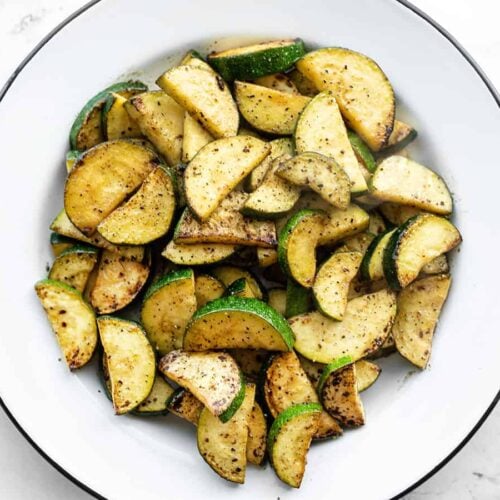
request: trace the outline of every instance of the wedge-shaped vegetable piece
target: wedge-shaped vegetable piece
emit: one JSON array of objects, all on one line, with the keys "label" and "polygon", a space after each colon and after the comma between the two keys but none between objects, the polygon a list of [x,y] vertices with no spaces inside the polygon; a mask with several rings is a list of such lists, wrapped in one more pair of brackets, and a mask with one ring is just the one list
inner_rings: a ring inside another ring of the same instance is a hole
[{"label": "wedge-shaped vegetable piece", "polygon": [[179,64],[179,66],[186,65],[196,67],[204,68],[204,69],[212,71],[212,69],[205,61],[203,56],[195,49],[191,49],[184,55]]},{"label": "wedge-shaped vegetable piece", "polygon": [[288,73],[287,74],[288,78],[290,79],[298,90],[300,94],[308,96],[313,97],[319,93],[318,89],[316,87],[312,82],[296,69],[295,69]]},{"label": "wedge-shaped vegetable piece", "polygon": [[269,455],[274,469],[278,477],[287,484],[299,489],[305,470],[307,453],[314,435],[316,434],[322,409],[320,403],[307,403],[293,406],[288,408],[275,419],[268,434],[268,445]]},{"label": "wedge-shaped vegetable piece", "polygon": [[395,109],[395,98],[393,89],[386,76],[377,64],[370,58],[354,51],[342,48],[324,48],[309,53],[296,63],[297,69],[306,77],[321,91],[330,90],[336,98],[342,114],[350,126],[367,144],[374,152],[385,146],[393,128]]},{"label": "wedge-shaped vegetable piece", "polygon": [[267,424],[266,419],[260,405],[255,401],[248,420],[248,437],[246,453],[247,461],[255,465],[261,465],[265,457],[267,434]]},{"label": "wedge-shaped vegetable piece", "polygon": [[448,273],[449,267],[447,256],[443,254],[433,260],[424,266],[421,271],[424,274],[430,275],[437,274]]},{"label": "wedge-shaped vegetable piece", "polygon": [[92,288],[89,293],[91,303],[98,314],[106,314],[114,312],[123,308],[132,302],[144,285],[149,275],[149,266],[143,262],[144,247],[137,247],[137,254],[103,251],[99,264]]},{"label": "wedge-shaped vegetable piece", "polygon": [[157,373],[151,391],[145,400],[136,407],[134,414],[141,416],[155,416],[164,415],[168,413],[167,403],[174,392],[174,388],[169,383],[165,381],[162,375]]},{"label": "wedge-shaped vegetable piece", "polygon": [[76,162],[77,159],[80,154],[80,151],[76,150],[71,150],[66,153],[65,166],[66,164],[66,171],[69,173],[72,168]]},{"label": "wedge-shaped vegetable piece", "polygon": [[68,367],[72,370],[84,366],[91,358],[97,344],[97,331],[95,315],[93,310],[85,301],[79,292],[75,289],[62,282],[48,279],[37,282],[35,286],[36,292],[51,324]]},{"label": "wedge-shaped vegetable piece", "polygon": [[334,159],[345,172],[351,181],[351,190],[354,194],[365,192],[367,188],[366,182],[348,137],[346,129],[335,98],[332,92],[322,92],[312,99],[299,118],[294,134],[297,153],[315,152]]},{"label": "wedge-shaped vegetable piece", "polygon": [[389,242],[389,241],[396,229],[393,229],[377,236],[371,243],[363,257],[360,270],[360,275],[362,279],[376,281],[384,279],[384,275],[383,260],[386,248]]},{"label": "wedge-shaped vegetable piece", "polygon": [[372,153],[368,147],[365,143],[354,131],[348,130],[347,132],[350,143],[353,150],[358,160],[364,167],[368,172],[372,173],[376,170],[377,165],[376,161]]},{"label": "wedge-shaped vegetable piece", "polygon": [[266,248],[258,247],[256,251],[257,253],[258,266],[262,268],[267,267],[273,264],[277,263],[278,259],[277,251],[273,248]]},{"label": "wedge-shaped vegetable piece", "polygon": [[199,452],[203,458],[214,471],[226,480],[238,483],[244,483],[247,459],[248,426],[255,399],[255,385],[249,383],[246,388],[244,400],[230,421],[224,423],[212,415],[208,408],[204,408],[199,416],[197,432],[197,440]]},{"label": "wedge-shaped vegetable piece", "polygon": [[451,195],[443,179],[437,174],[428,168],[402,156],[391,156],[380,163],[371,180],[370,185],[371,194],[380,200],[399,203],[441,215],[447,215],[451,213],[453,208],[453,203]]},{"label": "wedge-shaped vegetable piece", "polygon": [[323,199],[333,206],[345,210],[349,205],[351,184],[349,178],[343,169],[331,158],[326,157],[317,153],[309,153],[305,152],[295,157],[281,162],[277,170],[277,175],[295,185],[307,187],[319,194]]},{"label": "wedge-shaped vegetable piece", "polygon": [[236,296],[244,298],[256,298],[249,283],[245,278],[239,278],[228,286],[226,293],[227,296]]},{"label": "wedge-shaped vegetable piece", "polygon": [[423,211],[417,208],[409,206],[401,205],[397,203],[385,202],[379,206],[379,210],[386,219],[392,224],[398,226],[404,223],[409,219],[415,216],[423,213]]},{"label": "wedge-shaped vegetable piece", "polygon": [[357,388],[358,393],[363,391],[369,388],[378,378],[381,372],[381,368],[376,364],[372,362],[365,360],[360,360],[355,363]]},{"label": "wedge-shaped vegetable piece", "polygon": [[[288,408],[297,404],[306,403],[319,403],[319,399],[314,387],[303,369],[297,356],[294,352],[276,354],[269,363],[265,372],[263,391],[266,403],[273,417],[275,417]],[[317,439],[322,439],[338,436],[342,434],[342,430],[337,422],[325,412],[322,412],[319,421],[318,429],[314,436]]]},{"label": "wedge-shaped vegetable piece", "polygon": [[52,232],[50,236],[50,243],[53,253],[54,257],[58,257],[66,250],[77,244],[77,241],[54,232]]},{"label": "wedge-shaped vegetable piece", "polygon": [[426,277],[413,283],[399,293],[398,300],[398,310],[394,324],[393,331],[394,340],[399,353],[416,366],[422,369],[426,367],[431,354],[432,340],[442,307],[447,297],[451,281],[450,276],[444,275]]},{"label": "wedge-shaped vegetable piece", "polygon": [[276,90],[294,95],[299,95],[300,93],[294,84],[287,75],[280,73],[276,73],[258,78],[254,81],[255,84]]},{"label": "wedge-shaped vegetable piece", "polygon": [[223,296],[225,291],[225,286],[216,278],[207,274],[201,274],[195,277],[195,292],[197,307],[200,308],[209,302]]},{"label": "wedge-shaped vegetable piece", "polygon": [[147,333],[149,339],[154,349],[163,355],[171,351],[182,347],[184,330],[189,320],[196,310],[196,303],[194,273],[191,269],[184,269],[177,271],[173,271],[153,284],[146,293],[141,311],[141,321]]},{"label": "wedge-shaped vegetable piece", "polygon": [[322,212],[315,210],[309,210],[305,209],[299,211],[288,221],[286,225],[280,233],[278,247],[278,257],[280,265],[285,272],[301,285],[307,288],[312,287],[316,271],[316,260],[315,251],[324,226],[326,217]]},{"label": "wedge-shaped vegetable piece", "polygon": [[386,224],[382,216],[376,211],[371,210],[370,213],[370,223],[367,229],[367,232],[376,235],[386,232],[387,229]]},{"label": "wedge-shaped vegetable piece", "polygon": [[252,171],[247,178],[246,187],[247,191],[253,191],[258,188],[264,179],[272,164],[275,159],[283,155],[294,155],[294,146],[292,140],[289,138],[280,138],[269,142],[270,150],[269,155],[256,167]]},{"label": "wedge-shaped vegetable piece", "polygon": [[180,105],[184,108],[211,134],[217,138],[235,136],[238,130],[239,118],[238,110],[229,89],[223,79],[213,71],[191,65],[183,65],[169,70],[159,77],[156,83]]},{"label": "wedge-shaped vegetable piece", "polygon": [[177,244],[172,240],[167,245],[162,254],[165,258],[174,263],[180,265],[206,265],[222,261],[235,253],[237,247],[233,245],[210,243],[186,244]]},{"label": "wedge-shaped vegetable piece", "polygon": [[249,196],[242,208],[242,212],[249,216],[253,216],[257,218],[272,219],[282,216],[292,209],[300,196],[300,188],[288,182],[276,174],[278,170],[285,164],[290,157],[284,155],[274,159],[262,182]]},{"label": "wedge-shaped vegetable piece", "polygon": [[100,92],[88,101],[77,116],[72,126],[70,133],[70,145],[71,149],[83,151],[90,148],[104,141],[104,139],[101,122],[101,112],[106,100],[111,93],[117,93],[125,97],[129,97],[137,93],[146,91],[147,87],[142,82],[134,81],[127,81],[114,84]]},{"label": "wedge-shaped vegetable piece", "polygon": [[137,138],[142,137],[142,133],[138,125],[129,114],[125,108],[126,98],[116,93],[111,93],[107,98],[101,114],[102,125],[102,129],[105,140],[112,140],[128,138]]},{"label": "wedge-shaped vegetable piece", "polygon": [[169,165],[173,166],[180,162],[181,156],[184,122],[184,110],[177,102],[164,92],[160,91],[152,91],[140,94],[131,98],[125,105],[126,110],[130,116],[138,125],[141,131],[164,157]]},{"label": "wedge-shaped vegetable piece", "polygon": [[182,161],[187,163],[192,160],[201,149],[203,147],[214,139],[211,134],[207,131],[187,112],[185,112],[184,119],[182,150]]},{"label": "wedge-shaped vegetable piece", "polygon": [[327,316],[340,321],[343,319],[348,300],[349,285],[357,273],[362,259],[362,254],[358,252],[339,252],[333,254],[320,268],[315,278],[313,288],[313,293],[318,309]]},{"label": "wedge-shaped vegetable piece", "polygon": [[294,339],[293,333],[284,318],[268,305],[257,299],[246,299],[238,297],[225,297],[213,301],[198,310],[193,316],[186,329],[184,337],[184,349],[195,351],[200,351],[211,349],[241,348],[246,349],[264,349],[272,351],[285,351],[293,349]]},{"label": "wedge-shaped vegetable piece", "polygon": [[212,414],[219,417],[224,421],[229,420],[242,403],[245,393],[245,386],[238,366],[232,357],[226,353],[209,351],[201,352],[191,352],[176,350],[171,352],[162,358],[159,365],[160,371],[169,378],[188,390],[199,400],[203,403]]},{"label": "wedge-shaped vegetable piece", "polygon": [[323,379],[320,383],[319,392],[322,404],[327,412],[346,426],[353,427],[364,425],[365,421],[365,415],[363,406],[359,396],[358,389],[355,364],[350,364],[340,369],[336,368],[334,363],[333,370],[331,365],[326,366],[323,373]]},{"label": "wedge-shaped vegetable piece", "polygon": [[385,147],[383,148],[382,152],[384,155],[389,154],[393,154],[401,150],[410,144],[417,136],[417,131],[411,126],[401,121],[395,119],[393,129]]},{"label": "wedge-shaped vegetable piece", "polygon": [[268,352],[264,350],[240,349],[230,349],[228,352],[235,360],[245,376],[249,379],[256,381],[258,380],[264,363],[265,363],[269,356]]},{"label": "wedge-shaped vegetable piece", "polygon": [[204,406],[192,393],[182,387],[180,387],[173,393],[167,402],[167,407],[168,411],[185,420],[197,426],[200,413],[203,410]]},{"label": "wedge-shaped vegetable piece", "polygon": [[287,293],[285,289],[279,288],[273,288],[268,291],[268,304],[280,314],[285,316],[286,312],[286,307]]},{"label": "wedge-shaped vegetable piece", "polygon": [[284,316],[287,318],[308,312],[311,308],[312,300],[310,289],[304,287],[298,284],[291,279],[287,280],[286,297],[286,307]]},{"label": "wedge-shaped vegetable piece", "polygon": [[74,288],[82,294],[90,274],[97,262],[98,256],[98,251],[96,248],[79,245],[74,245],[67,249],[58,256],[51,267],[48,278],[50,279],[63,282]]},{"label": "wedge-shaped vegetable piece", "polygon": [[175,198],[174,183],[171,173],[162,167],[157,167],[147,176],[139,189],[129,200],[106,217],[97,227],[98,232],[107,240],[116,244],[142,245],[154,241],[168,232],[173,216],[175,208]]},{"label": "wedge-shaped vegetable piece", "polygon": [[189,206],[195,215],[202,220],[206,220],[214,212],[221,202],[233,189],[242,180],[270,153],[270,146],[264,142],[251,136],[238,136],[214,141],[206,145],[189,164],[184,174],[185,190],[186,198]]},{"label": "wedge-shaped vegetable piece", "polygon": [[395,294],[386,290],[362,296],[349,301],[346,310],[343,321],[339,322],[327,318],[318,312],[312,312],[293,317],[289,321],[291,327],[296,336],[295,349],[306,358],[323,363],[328,363],[344,356],[349,356],[353,362],[374,352],[381,346],[389,333],[396,313],[396,303]]},{"label": "wedge-shaped vegetable piece", "polygon": [[237,79],[249,80],[284,71],[290,68],[305,52],[304,42],[300,39],[285,39],[283,40],[277,40],[224,50],[219,52],[212,52],[208,57],[208,61],[222,76],[225,80],[230,81]]},{"label": "wedge-shaped vegetable piece", "polygon": [[376,236],[368,232],[362,232],[364,233],[359,233],[344,239],[342,246],[348,251],[359,252],[363,255],[365,254],[370,244]]},{"label": "wedge-shaped vegetable piece", "polygon": [[113,404],[116,414],[120,415],[131,411],[147,398],[152,389],[155,378],[156,369],[154,353],[140,325],[135,322],[109,316],[101,316],[97,320],[101,342],[104,348],[111,385],[111,391]]},{"label": "wedge-shaped vegetable piece", "polygon": [[250,125],[258,130],[273,134],[284,135],[289,135],[293,134],[300,115],[311,99],[306,96],[292,94],[245,82],[237,81],[235,84],[235,95],[240,113]]},{"label": "wedge-shaped vegetable piece", "polygon": [[114,210],[131,194],[139,187],[150,172],[156,167],[160,161],[152,150],[142,146],[139,141],[127,140],[118,140],[100,144],[82,154],[69,174],[66,183],[64,197],[65,210],[72,223],[83,233],[88,236],[94,232],[98,224]]},{"label": "wedge-shaped vegetable piece", "polygon": [[391,237],[384,253],[383,263],[385,276],[390,286],[395,289],[404,288],[416,279],[422,268],[437,257],[455,248],[461,241],[461,236],[458,230],[451,222],[444,218],[429,214],[423,214],[410,219],[396,230]]},{"label": "wedge-shaped vegetable piece", "polygon": [[260,284],[256,277],[249,271],[233,266],[218,266],[212,270],[212,274],[227,287],[240,278],[244,278],[248,282],[253,294],[254,294],[255,298],[262,300],[264,295]]}]

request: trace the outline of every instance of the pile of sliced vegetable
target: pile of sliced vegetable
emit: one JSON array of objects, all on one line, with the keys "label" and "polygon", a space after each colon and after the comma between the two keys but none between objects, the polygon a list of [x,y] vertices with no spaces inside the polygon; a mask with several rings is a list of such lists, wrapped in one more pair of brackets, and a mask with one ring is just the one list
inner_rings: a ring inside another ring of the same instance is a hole
[{"label": "pile of sliced vegetable", "polygon": [[114,84],[93,97],[82,109],[71,128],[63,209],[52,222],[51,243],[55,258],[47,278],[35,286],[70,370],[85,366],[97,351],[100,375],[116,414],[163,415],[169,412],[195,425],[201,457],[223,478],[243,484],[247,463],[261,465],[267,456],[280,479],[291,486],[300,487],[311,441],[342,436],[343,430],[364,425],[366,417],[360,394],[376,381],[382,369],[372,360],[396,351],[420,369],[427,367],[434,331],[451,283],[447,255],[462,239],[451,220],[453,199],[443,179],[435,171],[410,159],[406,146],[417,136],[413,127],[395,119],[396,103],[390,82],[377,64],[366,56],[344,48],[325,48],[307,52],[301,39],[273,41],[209,54],[206,60],[194,50],[156,80],[160,91],[135,81]]}]

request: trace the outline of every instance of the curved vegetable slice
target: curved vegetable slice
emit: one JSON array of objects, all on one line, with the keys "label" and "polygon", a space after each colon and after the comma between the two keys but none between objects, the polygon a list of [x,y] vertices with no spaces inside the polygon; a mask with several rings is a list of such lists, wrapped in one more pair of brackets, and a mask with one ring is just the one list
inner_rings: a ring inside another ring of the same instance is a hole
[{"label": "curved vegetable slice", "polygon": [[366,182],[348,137],[346,129],[335,98],[332,92],[328,91],[319,94],[310,101],[298,120],[294,135],[297,153],[315,152],[334,159],[345,172],[350,179],[352,192],[357,194],[367,191]]},{"label": "curved vegetable slice", "polygon": [[203,410],[204,406],[192,393],[180,386],[170,397],[167,402],[167,407],[168,411],[185,420],[197,426],[200,413]]},{"label": "curved vegetable slice", "polygon": [[278,262],[277,250],[273,248],[266,248],[258,247],[256,251],[257,255],[258,267],[264,268],[270,266]]},{"label": "curved vegetable slice", "polygon": [[197,435],[198,448],[202,457],[215,472],[228,481],[244,484],[247,459],[248,427],[255,397],[255,388],[254,384],[248,384],[245,391],[245,397],[240,407],[236,412],[231,420],[225,424],[211,414],[207,408],[203,409],[198,420]]},{"label": "curved vegetable slice", "polygon": [[280,314],[285,316],[286,312],[287,293],[285,289],[279,288],[276,288],[268,290],[268,304]]},{"label": "curved vegetable slice", "polygon": [[248,281],[244,278],[239,278],[228,286],[226,293],[227,296],[236,296],[244,298],[256,298],[252,290]]},{"label": "curved vegetable slice", "polygon": [[393,128],[395,109],[395,97],[391,84],[379,66],[370,58],[357,52],[342,48],[325,48],[311,52],[298,61],[296,65],[297,69],[306,77],[321,91],[328,90],[332,91],[339,105],[342,114],[350,126],[365,142],[375,152],[385,146]]},{"label": "curved vegetable slice", "polygon": [[244,278],[248,283],[256,299],[263,299],[263,294],[260,283],[252,273],[246,270],[233,266],[218,266],[212,270],[212,274],[227,287],[240,278]]},{"label": "curved vegetable slice", "polygon": [[381,215],[376,211],[370,211],[370,223],[366,231],[374,235],[378,235],[385,232],[387,229],[385,222]]},{"label": "curved vegetable slice", "polygon": [[429,214],[422,214],[410,219],[393,233],[384,252],[383,264],[385,276],[390,286],[395,289],[404,288],[416,279],[422,268],[437,257],[455,248],[461,241],[461,236],[458,230],[451,222],[444,218]]},{"label": "curved vegetable slice", "polygon": [[359,393],[367,389],[373,385],[378,378],[381,372],[381,368],[376,364],[372,362],[365,360],[360,360],[355,363],[356,371],[356,375],[357,389]]},{"label": "curved vegetable slice", "polygon": [[140,94],[131,98],[125,105],[126,110],[130,116],[137,124],[141,131],[164,157],[169,165],[173,166],[180,162],[182,146],[184,122],[184,109],[176,103],[176,101],[162,91],[152,91]]},{"label": "curved vegetable slice", "polygon": [[382,214],[391,224],[398,226],[405,223],[409,219],[415,216],[423,213],[423,211],[417,208],[409,206],[401,205],[397,203],[386,202],[377,207]]},{"label": "curved vegetable slice", "polygon": [[444,254],[437,257],[427,264],[422,268],[421,273],[429,275],[447,273],[449,272],[449,267],[448,260],[445,254]]},{"label": "curved vegetable slice", "polygon": [[398,310],[393,329],[393,335],[396,347],[399,353],[416,366],[422,369],[426,367],[431,353],[432,341],[434,333],[442,307],[447,297],[451,282],[450,276],[444,275],[432,276],[416,281],[400,292],[398,299]]},{"label": "curved vegetable slice", "polygon": [[289,135],[293,134],[300,115],[311,99],[305,96],[292,94],[245,82],[237,81],[235,84],[235,95],[240,113],[250,125],[258,130],[274,134],[285,135]]},{"label": "curved vegetable slice", "polygon": [[347,130],[348,138],[352,148],[357,158],[370,173],[373,173],[377,167],[376,161],[373,155],[368,147],[360,137],[354,132],[350,130]]},{"label": "curved vegetable slice", "polygon": [[186,328],[184,339],[184,349],[195,351],[202,351],[208,349],[240,348],[245,349],[265,349],[273,351],[286,351],[293,348],[294,340],[293,333],[284,318],[268,305],[256,299],[246,299],[238,297],[225,297],[210,302],[196,312]]},{"label": "curved vegetable slice", "polygon": [[265,457],[267,432],[267,424],[266,419],[260,405],[254,401],[254,405],[248,419],[248,438],[246,452],[247,461],[255,465],[261,465]]},{"label": "curved vegetable slice", "polygon": [[212,214],[222,201],[236,185],[248,175],[270,152],[270,147],[267,143],[250,136],[238,136],[214,141],[206,145],[189,164],[185,171],[184,177],[186,198],[189,206],[199,219],[205,220]]},{"label": "curved vegetable slice", "polygon": [[234,48],[209,54],[208,61],[221,75],[225,80],[230,81],[237,79],[249,80],[284,71],[290,68],[305,52],[304,42],[300,39],[291,39],[287,40],[277,40],[246,46]]},{"label": "curved vegetable slice", "polygon": [[385,147],[381,151],[384,155],[393,154],[401,150],[410,144],[418,135],[416,130],[411,126],[399,120],[395,120],[393,129]]},{"label": "curved vegetable slice", "polygon": [[36,292],[51,324],[68,367],[72,370],[84,366],[91,358],[97,344],[97,331],[95,315],[93,310],[85,301],[78,291],[64,283],[49,279],[38,282],[35,286]]},{"label": "curved vegetable slice", "polygon": [[263,365],[269,357],[269,353],[265,350],[243,349],[230,349],[228,352],[235,360],[239,366],[246,378],[252,380],[256,381],[259,379]]},{"label": "curved vegetable slice", "polygon": [[120,415],[131,411],[147,398],[153,386],[156,371],[155,356],[153,350],[146,337],[140,325],[134,322],[109,316],[101,316],[97,321],[100,337],[107,359],[107,363],[111,384],[112,399],[116,414]]},{"label": "curved vegetable slice", "polygon": [[88,236],[92,235],[99,223],[103,220],[140,186],[149,173],[158,165],[160,160],[152,150],[142,146],[140,141],[126,140],[118,140],[100,144],[82,154],[69,174],[66,183],[64,197],[65,210],[72,223],[83,233]]},{"label": "curved vegetable slice", "polygon": [[76,162],[77,159],[80,154],[80,151],[76,150],[71,150],[66,153],[65,163],[67,172],[69,173]]},{"label": "curved vegetable slice", "polygon": [[393,229],[377,236],[371,243],[363,257],[360,270],[360,275],[363,280],[368,280],[377,281],[385,278],[384,274],[383,261],[385,250],[389,242],[389,241],[396,229]]},{"label": "curved vegetable slice", "polygon": [[298,90],[300,94],[311,97],[313,97],[319,93],[318,89],[316,87],[312,82],[296,69],[295,69],[288,73],[287,74],[288,77]]},{"label": "curved vegetable slice", "polygon": [[135,408],[134,414],[142,416],[153,416],[164,415],[168,413],[167,403],[174,392],[173,387],[165,381],[162,375],[158,373],[156,374],[152,389],[146,399]]},{"label": "curved vegetable slice", "polygon": [[171,240],[163,251],[162,256],[174,263],[180,265],[206,265],[222,261],[235,253],[237,248],[235,245],[212,243],[184,244],[178,244]]},{"label": "curved vegetable slice", "polygon": [[453,203],[451,195],[445,183],[441,177],[428,168],[402,156],[391,156],[380,163],[372,177],[370,184],[371,194],[380,200],[399,203],[442,215],[447,215],[451,213],[453,208]]},{"label": "curved vegetable slice", "polygon": [[386,290],[362,296],[349,301],[346,310],[343,321],[339,322],[327,318],[318,312],[312,312],[293,317],[289,321],[290,325],[296,336],[295,350],[307,358],[324,364],[345,356],[350,356],[352,363],[376,351],[384,342],[390,332],[396,312],[396,301],[395,294]]},{"label": "curved vegetable slice", "polygon": [[68,237],[59,234],[53,231],[50,236],[50,243],[53,253],[54,257],[58,257],[66,250],[70,248],[78,242]]},{"label": "curved vegetable slice", "polygon": [[217,74],[212,71],[190,65],[184,65],[170,69],[157,79],[157,85],[165,91],[193,116],[209,133],[218,138],[235,136],[238,130],[239,122],[238,110],[230,91],[223,79]]},{"label": "curved vegetable slice", "polygon": [[322,408],[319,403],[307,403],[293,406],[286,409],[274,420],[268,435],[268,446],[269,454],[274,470],[280,479],[292,487],[299,488],[305,471],[306,458],[312,439],[318,428],[318,424]]},{"label": "curved vegetable slice", "polygon": [[181,350],[175,350],[166,355],[160,360],[159,369],[167,377],[191,392],[214,415],[219,417],[224,421],[228,421],[244,400],[245,386],[238,366],[232,357],[226,353],[209,351],[199,352],[189,352]]},{"label": "curved vegetable slice", "polygon": [[200,308],[209,302],[223,296],[225,291],[225,286],[216,278],[207,274],[201,274],[195,277],[195,291],[197,307]]},{"label": "curved vegetable slice", "polygon": [[207,131],[187,112],[185,112],[184,119],[182,147],[182,161],[187,163],[193,159],[196,155],[205,145],[214,140],[211,134]]},{"label": "curved vegetable slice", "polygon": [[106,140],[112,140],[128,138],[139,138],[143,136],[137,123],[131,117],[125,108],[126,98],[116,93],[111,93],[107,98],[101,115],[103,135]]},{"label": "curved vegetable slice", "polygon": [[287,281],[286,294],[286,307],[284,316],[287,318],[308,312],[311,308],[312,300],[310,289],[303,287],[290,279]]},{"label": "curved vegetable slice", "polygon": [[168,274],[152,285],[146,293],[141,311],[141,320],[150,341],[156,351],[163,355],[173,350],[182,347],[184,329],[196,309],[196,303],[194,274],[191,269],[182,269]]},{"label": "curved vegetable slice", "polygon": [[269,75],[265,76],[255,79],[254,83],[258,85],[293,95],[299,95],[300,93],[288,76],[284,74],[280,73],[276,73]]}]

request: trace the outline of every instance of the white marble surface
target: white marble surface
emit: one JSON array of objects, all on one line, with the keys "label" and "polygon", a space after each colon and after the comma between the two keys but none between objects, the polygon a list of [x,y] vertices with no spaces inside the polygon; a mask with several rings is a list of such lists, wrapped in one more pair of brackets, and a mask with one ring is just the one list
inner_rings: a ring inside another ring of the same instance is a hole
[{"label": "white marble surface", "polygon": [[[405,500],[418,500],[438,498],[442,500],[500,500],[500,406],[498,406],[483,426],[464,449],[447,466],[405,498]],[[35,451],[16,430],[2,411],[0,413],[0,498],[6,500],[23,500],[28,498],[37,500],[90,499],[88,495],[62,476],[43,459]],[[414,0],[415,4],[434,18],[456,37],[483,68],[496,87],[500,89],[500,32],[497,27],[500,16],[500,2],[496,0]],[[0,0],[0,87],[25,55],[51,30],[68,15],[86,2],[81,0]]]}]

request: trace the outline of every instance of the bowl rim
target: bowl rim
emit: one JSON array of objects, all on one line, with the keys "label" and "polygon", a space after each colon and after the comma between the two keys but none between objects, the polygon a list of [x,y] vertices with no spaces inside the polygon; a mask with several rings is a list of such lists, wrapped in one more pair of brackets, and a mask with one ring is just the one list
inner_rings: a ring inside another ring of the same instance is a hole
[{"label": "bowl rim", "polygon": [[[442,26],[430,16],[407,0],[389,0],[396,2],[406,8],[425,21],[440,33],[464,58],[479,76],[500,108],[500,95],[493,84],[479,65],[463,46]],[[0,90],[0,103],[14,82],[22,71],[37,54],[54,36],[79,16],[104,0],[91,0],[75,11],[63,20],[38,43],[18,65]],[[475,425],[455,448],[426,474],[414,483],[391,499],[396,500],[400,499],[423,484],[440,470],[460,452],[485,422],[500,400],[500,386],[496,396]],[[107,499],[71,474],[60,464],[46,453],[26,431],[19,423],[7,406],[0,395],[0,406],[14,426],[39,455],[60,473],[74,484],[95,498],[102,500]]]}]

